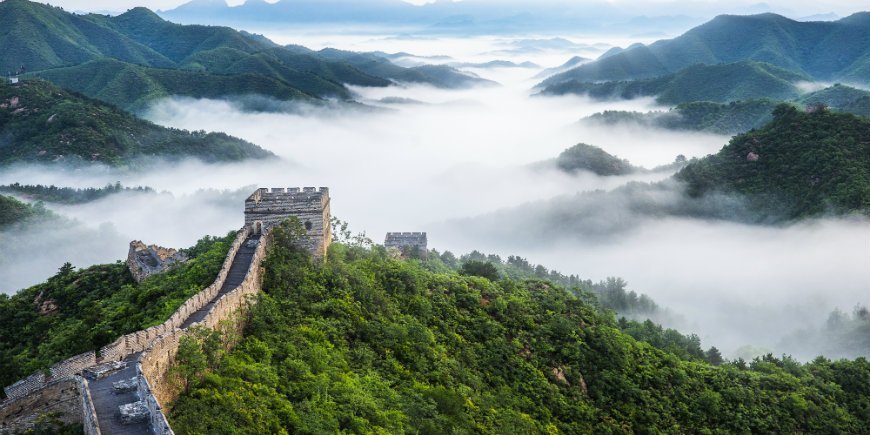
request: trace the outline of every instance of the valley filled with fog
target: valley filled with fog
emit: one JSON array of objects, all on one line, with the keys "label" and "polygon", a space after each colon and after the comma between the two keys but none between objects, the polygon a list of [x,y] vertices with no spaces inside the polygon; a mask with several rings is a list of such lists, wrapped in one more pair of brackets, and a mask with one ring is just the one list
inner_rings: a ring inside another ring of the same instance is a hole
[{"label": "valley filled with fog", "polygon": [[[222,235],[243,225],[243,199],[258,187],[329,186],[333,215],[380,243],[387,231],[428,231],[430,248],[462,254],[474,250],[503,256],[518,255],[555,270],[595,281],[618,275],[674,314],[668,326],[699,335],[706,347],[717,345],[727,357],[747,356],[744,346],[810,359],[823,349],[793,336],[821,326],[834,308],[849,312],[855,304],[870,304],[870,222],[859,218],[815,219],[782,227],[640,213],[618,189],[632,182],[651,183],[668,179],[676,170],[641,171],[627,175],[601,176],[589,172],[565,173],[552,162],[562,151],[578,143],[592,144],[637,166],[652,169],[672,163],[679,154],[692,159],[717,152],[731,138],[721,135],[635,127],[579,124],[580,119],[607,110],[639,111],[666,110],[651,99],[596,101],[580,96],[538,97],[533,87],[541,81],[540,73],[577,55],[593,59],[611,47],[651,41],[569,38],[573,43],[550,44],[533,38],[421,39],[376,35],[266,33],[278,43],[354,50],[414,53],[394,60],[405,67],[425,63],[449,63],[495,83],[470,89],[446,90],[419,85],[379,88],[351,87],[359,104],[333,102],[316,105],[273,101],[254,97],[231,100],[167,98],[153,104],[141,115],[160,125],[190,130],[221,131],[254,143],[276,154],[280,159],[228,164],[210,164],[194,161],[154,164],[141,171],[97,167],[65,169],[32,165],[13,166],[0,172],[0,183],[47,184],[75,187],[98,187],[119,181],[125,186],[151,186],[157,193],[122,193],[82,205],[45,205],[68,220],[64,228],[45,228],[30,234],[5,233],[1,236],[7,248],[0,266],[6,294],[47,279],[68,259],[79,267],[125,259],[130,239],[183,248],[207,234]],[[481,67],[493,60],[534,63],[521,67]],[[592,201],[582,195],[593,191],[613,193]],[[670,202],[667,183],[656,199]]]}]

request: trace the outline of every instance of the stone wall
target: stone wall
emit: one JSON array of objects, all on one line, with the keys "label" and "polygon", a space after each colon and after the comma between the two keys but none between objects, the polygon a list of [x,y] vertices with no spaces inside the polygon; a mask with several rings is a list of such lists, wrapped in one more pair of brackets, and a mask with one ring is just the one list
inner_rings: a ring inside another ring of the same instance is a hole
[{"label": "stone wall", "polygon": [[[49,383],[77,373],[100,362],[123,360],[127,356],[144,350],[159,336],[181,326],[190,314],[200,309],[213,299],[223,284],[236,253],[250,233],[249,228],[243,228],[239,233],[229,251],[216,280],[208,287],[189,299],[163,324],[122,336],[114,342],[99,350],[99,359],[94,352],[88,352],[75,356],[56,364],[50,368],[48,376],[40,371],[3,389],[9,399],[21,398],[44,387]],[[5,407],[5,403],[0,403],[0,407]]]},{"label": "stone wall", "polygon": [[87,379],[81,376],[77,376],[75,377],[81,400],[81,411],[83,431],[85,435],[101,435],[101,432],[99,428],[97,415],[92,401]]},{"label": "stone wall", "polygon": [[250,229],[246,227],[240,230],[227,255],[216,280],[208,287],[190,298],[165,322],[159,325],[123,336],[114,342],[100,349],[100,361],[119,361],[132,354],[143,351],[151,345],[156,338],[169,333],[180,327],[189,316],[206,305],[217,295],[225,280],[237,252],[250,233]]},{"label": "stone wall", "polygon": [[330,198],[328,188],[304,187],[306,188],[275,188],[271,189],[261,188],[254,192],[245,202],[245,225],[254,227],[254,231],[266,233],[271,227],[279,224],[291,216],[297,217],[307,230],[307,239],[303,242],[305,246],[315,257],[322,258],[326,253],[332,239],[331,222]]},{"label": "stone wall", "polygon": [[[261,290],[262,276],[261,263],[265,257],[269,239],[267,234],[261,241],[257,248],[244,281],[239,286],[222,296],[217,300],[201,322],[195,323],[190,328],[198,326],[214,329],[219,328],[222,321],[232,321],[231,327],[237,331],[241,331],[247,318],[246,313],[249,307],[254,301],[253,297]],[[154,340],[151,346],[142,353],[139,360],[139,368],[158,407],[174,401],[177,397],[178,391],[167,378],[167,373],[174,363],[181,338],[190,333],[189,328],[184,330],[180,329],[175,329],[166,333]]]},{"label": "stone wall", "polygon": [[82,423],[82,411],[83,405],[79,381],[74,377],[66,377],[66,378],[45,384],[40,388],[23,397],[5,401],[0,409],[0,432],[6,431],[15,432],[22,431],[33,426],[40,416],[50,413],[56,413],[59,420],[66,424]]},{"label": "stone wall", "polygon": [[386,234],[385,243],[385,247],[390,248],[394,248],[403,251],[403,249],[412,248],[419,250],[420,254],[425,255],[428,251],[428,246],[427,233],[423,232],[391,232]]},{"label": "stone wall", "polygon": [[[100,434],[96,416],[87,386],[87,381],[75,374],[98,363],[122,360],[133,353],[142,352],[137,363],[137,391],[140,399],[146,403],[151,415],[151,423],[154,434],[173,434],[160,403],[169,403],[177,398],[177,391],[166,382],[166,375],[176,356],[180,339],[189,331],[178,329],[190,315],[205,306],[215,298],[223,285],[237,252],[254,228],[246,226],[238,234],[214,283],[189,299],[163,324],[129,334],[100,349],[98,359],[95,352],[89,352],[70,358],[51,367],[48,375],[39,372],[6,388],[8,399],[0,403],[0,430],[21,430],[33,424],[38,416],[50,412],[56,412],[64,423],[83,423],[86,435]],[[239,332],[243,329],[247,311],[261,289],[262,277],[261,263],[265,257],[270,238],[267,232],[261,239],[242,284],[219,298],[214,304],[201,322],[192,325],[218,329],[223,321],[231,321],[230,327]],[[320,243],[324,253],[330,239],[329,220],[328,191],[321,189],[321,198],[326,197],[325,203],[321,201],[320,232],[328,236],[325,242]]]},{"label": "stone wall", "polygon": [[149,412],[150,420],[150,424],[152,431],[155,435],[175,435],[170,426],[168,421],[160,405],[157,400],[147,379],[142,372],[142,366],[141,361],[137,363],[137,393],[139,400],[145,402]]}]

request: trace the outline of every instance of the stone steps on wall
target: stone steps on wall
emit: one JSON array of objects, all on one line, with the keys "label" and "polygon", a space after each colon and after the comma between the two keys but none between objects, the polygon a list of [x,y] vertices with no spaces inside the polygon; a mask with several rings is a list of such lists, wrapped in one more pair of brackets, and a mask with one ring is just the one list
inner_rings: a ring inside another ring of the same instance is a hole
[{"label": "stone steps on wall", "polygon": [[181,329],[185,329],[197,322],[201,322],[212,308],[215,302],[222,296],[239,286],[244,281],[246,277],[261,237],[260,233],[249,236],[237,252],[223,285],[217,295],[207,304],[197,311],[191,314],[181,325]]}]

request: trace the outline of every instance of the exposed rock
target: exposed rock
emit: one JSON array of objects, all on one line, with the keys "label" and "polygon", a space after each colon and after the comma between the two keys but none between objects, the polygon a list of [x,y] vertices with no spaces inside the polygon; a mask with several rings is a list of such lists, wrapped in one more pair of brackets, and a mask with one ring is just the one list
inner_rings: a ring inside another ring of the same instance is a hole
[{"label": "exposed rock", "polygon": [[581,390],[584,395],[588,395],[588,390],[587,385],[584,378],[582,374],[578,374],[579,380],[579,386]]},{"label": "exposed rock", "polygon": [[571,386],[570,382],[567,379],[565,375],[564,367],[552,367],[552,374],[556,381],[566,386]]},{"label": "exposed rock", "polygon": [[149,246],[140,241],[131,241],[127,262],[128,267],[135,280],[139,282],[152,275],[164,272],[176,264],[187,262],[188,258],[183,254],[174,249],[161,247],[154,245]]},{"label": "exposed rock", "polygon": [[50,315],[56,313],[59,309],[59,308],[55,300],[49,299],[43,299],[44,292],[40,292],[34,300],[34,304],[38,306],[39,312],[42,315]]}]

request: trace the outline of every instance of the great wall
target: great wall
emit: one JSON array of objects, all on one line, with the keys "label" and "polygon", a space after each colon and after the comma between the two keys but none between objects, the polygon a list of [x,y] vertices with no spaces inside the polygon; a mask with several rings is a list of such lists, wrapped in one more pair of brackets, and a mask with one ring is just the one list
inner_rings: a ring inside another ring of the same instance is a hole
[{"label": "great wall", "polygon": [[41,415],[52,413],[61,421],[68,424],[82,423],[85,434],[173,434],[163,410],[163,406],[175,400],[178,393],[167,378],[167,373],[175,360],[181,338],[192,333],[196,327],[242,329],[246,318],[245,313],[261,289],[262,277],[261,264],[270,241],[269,231],[275,225],[292,216],[296,216],[309,232],[305,245],[316,257],[324,255],[331,240],[329,193],[328,188],[259,189],[245,201],[245,225],[238,233],[214,283],[187,300],[169,319],[159,325],[123,336],[103,348],[72,357],[54,365],[45,373],[39,372],[5,388],[7,399],[0,403],[0,433],[22,431],[33,426]]}]

